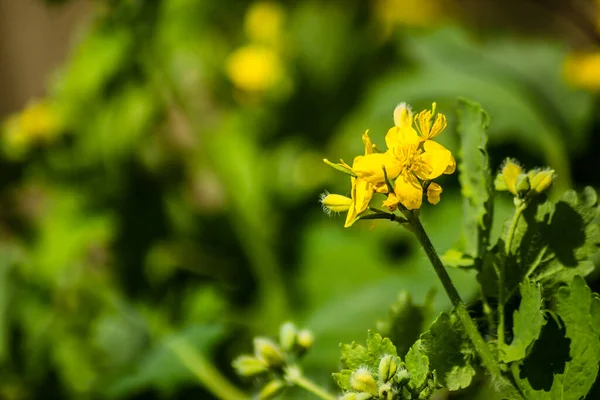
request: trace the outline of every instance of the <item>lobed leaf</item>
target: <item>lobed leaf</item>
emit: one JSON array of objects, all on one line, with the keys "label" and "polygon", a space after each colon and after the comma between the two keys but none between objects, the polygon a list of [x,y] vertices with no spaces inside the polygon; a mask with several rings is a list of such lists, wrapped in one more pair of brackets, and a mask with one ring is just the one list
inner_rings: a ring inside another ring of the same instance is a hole
[{"label": "lobed leaf", "polygon": [[[556,312],[564,324],[565,338],[569,350],[568,357],[564,357],[564,365],[560,373],[550,371],[552,378],[551,385],[547,387],[540,387],[533,378],[535,370],[547,370],[552,367],[545,362],[541,365],[533,366],[529,370],[521,368],[520,363],[514,363],[512,369],[515,379],[528,399],[550,399],[577,400],[586,396],[592,387],[597,376],[600,359],[600,300],[597,295],[592,293],[582,277],[576,275],[568,287],[562,287],[558,290],[556,298]],[[548,352],[547,347],[541,351]],[[550,352],[556,352],[555,348]]]},{"label": "lobed leaf", "polygon": [[428,357],[429,363],[429,368],[436,371],[438,379],[442,385],[450,390],[457,390],[468,387],[471,383],[476,371],[472,364],[470,355],[475,353],[457,317],[453,314],[441,313],[429,330],[421,335],[419,350]]},{"label": "lobed leaf", "polygon": [[488,247],[493,214],[493,202],[492,179],[486,147],[488,138],[487,131],[489,124],[489,117],[479,104],[459,99],[458,116],[459,121],[457,129],[461,139],[461,145],[459,154],[460,160],[458,164],[459,176],[463,197],[463,207],[465,238],[465,252],[475,258],[481,258]]},{"label": "lobed leaf", "polygon": [[531,281],[527,281],[520,284],[521,301],[519,309],[514,312],[513,323],[513,339],[510,345],[499,343],[499,348],[501,360],[506,363],[523,359],[527,356],[527,351],[539,336],[543,327],[546,323],[542,310],[542,291],[539,284]]}]

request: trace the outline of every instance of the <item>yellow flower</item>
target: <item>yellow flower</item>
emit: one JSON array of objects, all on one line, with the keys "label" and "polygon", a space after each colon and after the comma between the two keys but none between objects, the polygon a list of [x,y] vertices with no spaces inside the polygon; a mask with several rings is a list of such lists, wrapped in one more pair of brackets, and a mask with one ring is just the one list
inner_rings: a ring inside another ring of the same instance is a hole
[{"label": "yellow flower", "polygon": [[6,151],[16,154],[21,154],[33,145],[45,142],[50,142],[59,134],[63,128],[63,122],[57,110],[56,106],[48,100],[34,100],[27,105],[24,110],[17,114],[10,116],[4,124],[2,131],[3,140],[6,147]]},{"label": "yellow flower", "polygon": [[597,91],[600,90],[600,52],[593,52],[591,53],[575,53],[568,56],[565,61],[564,68],[564,73],[566,81],[574,86]]},{"label": "yellow flower", "polygon": [[246,14],[245,19],[245,29],[249,38],[254,41],[272,45],[277,45],[280,38],[282,29],[284,22],[284,11],[280,4],[270,1],[260,1],[252,4]]},{"label": "yellow flower", "polygon": [[282,80],[284,74],[282,62],[280,56],[271,48],[260,45],[252,44],[240,48],[234,51],[228,58],[226,62],[226,71],[229,77],[236,87],[247,92],[263,92],[274,87]]},{"label": "yellow flower", "polygon": [[435,102],[431,111],[427,110],[418,114],[414,121],[419,132],[413,127],[413,115],[407,104],[400,104],[394,111],[394,127],[388,130],[385,139],[387,148],[385,152],[373,153],[373,145],[366,131],[362,138],[365,148],[365,154],[355,158],[351,167],[343,162],[336,164],[324,161],[335,168],[351,175],[351,200],[346,220],[345,227],[351,226],[360,214],[366,210],[374,194],[379,193],[387,194],[387,198],[382,204],[393,212],[401,203],[406,209],[413,210],[421,207],[423,195],[423,181],[429,181],[427,196],[430,203],[435,204],[439,202],[442,189],[437,183],[429,182],[443,174],[449,174],[454,172],[456,164],[451,152],[432,139],[439,135],[447,125],[445,116],[441,114],[435,115]]}]

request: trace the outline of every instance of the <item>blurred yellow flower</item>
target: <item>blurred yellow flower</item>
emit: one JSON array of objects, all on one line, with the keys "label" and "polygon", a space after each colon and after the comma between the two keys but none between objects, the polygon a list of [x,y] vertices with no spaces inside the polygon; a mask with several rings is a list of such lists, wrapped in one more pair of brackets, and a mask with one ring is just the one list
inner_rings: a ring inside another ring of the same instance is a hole
[{"label": "blurred yellow flower", "polygon": [[252,41],[264,43],[277,46],[281,36],[285,16],[283,8],[280,4],[270,1],[260,1],[252,4],[248,10],[245,17],[245,29],[248,36]]},{"label": "blurred yellow flower", "polygon": [[250,44],[235,50],[228,58],[226,62],[226,70],[227,74],[235,86],[240,89],[249,92],[263,92],[272,88],[282,80],[283,76],[283,68],[280,56],[272,49],[265,46],[254,44]]},{"label": "blurred yellow flower", "polygon": [[2,131],[2,136],[5,147],[8,152],[20,153],[26,150],[32,145],[50,141],[60,133],[62,126],[62,122],[56,110],[55,106],[46,100],[36,100],[29,103],[24,110],[17,114],[10,116],[5,122]]},{"label": "blurred yellow flower", "polygon": [[396,26],[403,25],[408,26],[427,27],[439,22],[444,13],[442,11],[442,5],[440,0],[375,0],[373,3],[373,12],[375,17],[379,22],[381,29],[383,30],[384,36],[388,36]]},{"label": "blurred yellow flower", "polygon": [[600,90],[600,51],[587,53],[574,53],[567,56],[564,66],[564,73],[566,81],[574,86],[596,91]]}]

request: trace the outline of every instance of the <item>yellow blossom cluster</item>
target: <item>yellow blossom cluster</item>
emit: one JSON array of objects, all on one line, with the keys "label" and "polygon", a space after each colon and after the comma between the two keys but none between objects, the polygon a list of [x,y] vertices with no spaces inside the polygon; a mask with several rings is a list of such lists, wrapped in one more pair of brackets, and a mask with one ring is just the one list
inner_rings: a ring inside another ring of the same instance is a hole
[{"label": "yellow blossom cluster", "polygon": [[[441,185],[431,181],[443,174],[451,174],[455,171],[456,163],[450,151],[434,140],[447,126],[446,116],[435,112],[436,105],[434,102],[431,110],[420,111],[414,118],[409,106],[402,104],[398,105],[394,111],[394,126],[388,130],[385,139],[387,148],[386,152],[376,152],[367,131],[362,137],[365,148],[365,155],[355,157],[352,167],[344,162],[334,164],[324,160],[328,164],[351,175],[351,198],[348,203],[345,227],[351,226],[360,214],[366,210],[375,193],[388,195],[383,204],[389,211],[394,211],[400,206],[404,209],[411,210],[420,209],[425,191],[429,203],[436,204],[440,201]],[[322,198],[322,204],[327,207],[328,198]]]}]

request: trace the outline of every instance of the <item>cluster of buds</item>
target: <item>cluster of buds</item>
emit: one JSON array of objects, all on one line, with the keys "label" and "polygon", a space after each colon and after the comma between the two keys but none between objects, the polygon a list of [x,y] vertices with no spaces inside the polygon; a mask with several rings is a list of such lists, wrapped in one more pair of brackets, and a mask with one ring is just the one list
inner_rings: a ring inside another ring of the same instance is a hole
[{"label": "cluster of buds", "polygon": [[515,196],[515,203],[521,203],[544,192],[550,188],[555,177],[555,171],[549,168],[541,169],[534,169],[526,172],[515,160],[507,159],[504,163],[495,181],[495,189],[501,191],[508,191]]},{"label": "cluster of buds", "polygon": [[360,368],[351,373],[350,380],[350,385],[353,391],[348,392],[341,397],[340,400],[388,400],[421,399],[429,399],[435,388],[435,373],[424,383],[423,387],[415,388],[410,382],[411,376],[405,365],[398,356],[386,355],[380,359],[377,371],[373,373],[366,368]]},{"label": "cluster of buds", "polygon": [[254,348],[254,355],[246,354],[238,356],[232,363],[238,375],[245,377],[255,377],[264,382],[257,398],[263,400],[275,398],[279,395],[288,387],[294,384],[294,378],[300,373],[296,363],[312,346],[314,339],[312,332],[306,329],[299,330],[292,322],[286,322],[280,328],[279,341],[264,337],[255,337],[253,342]]}]

